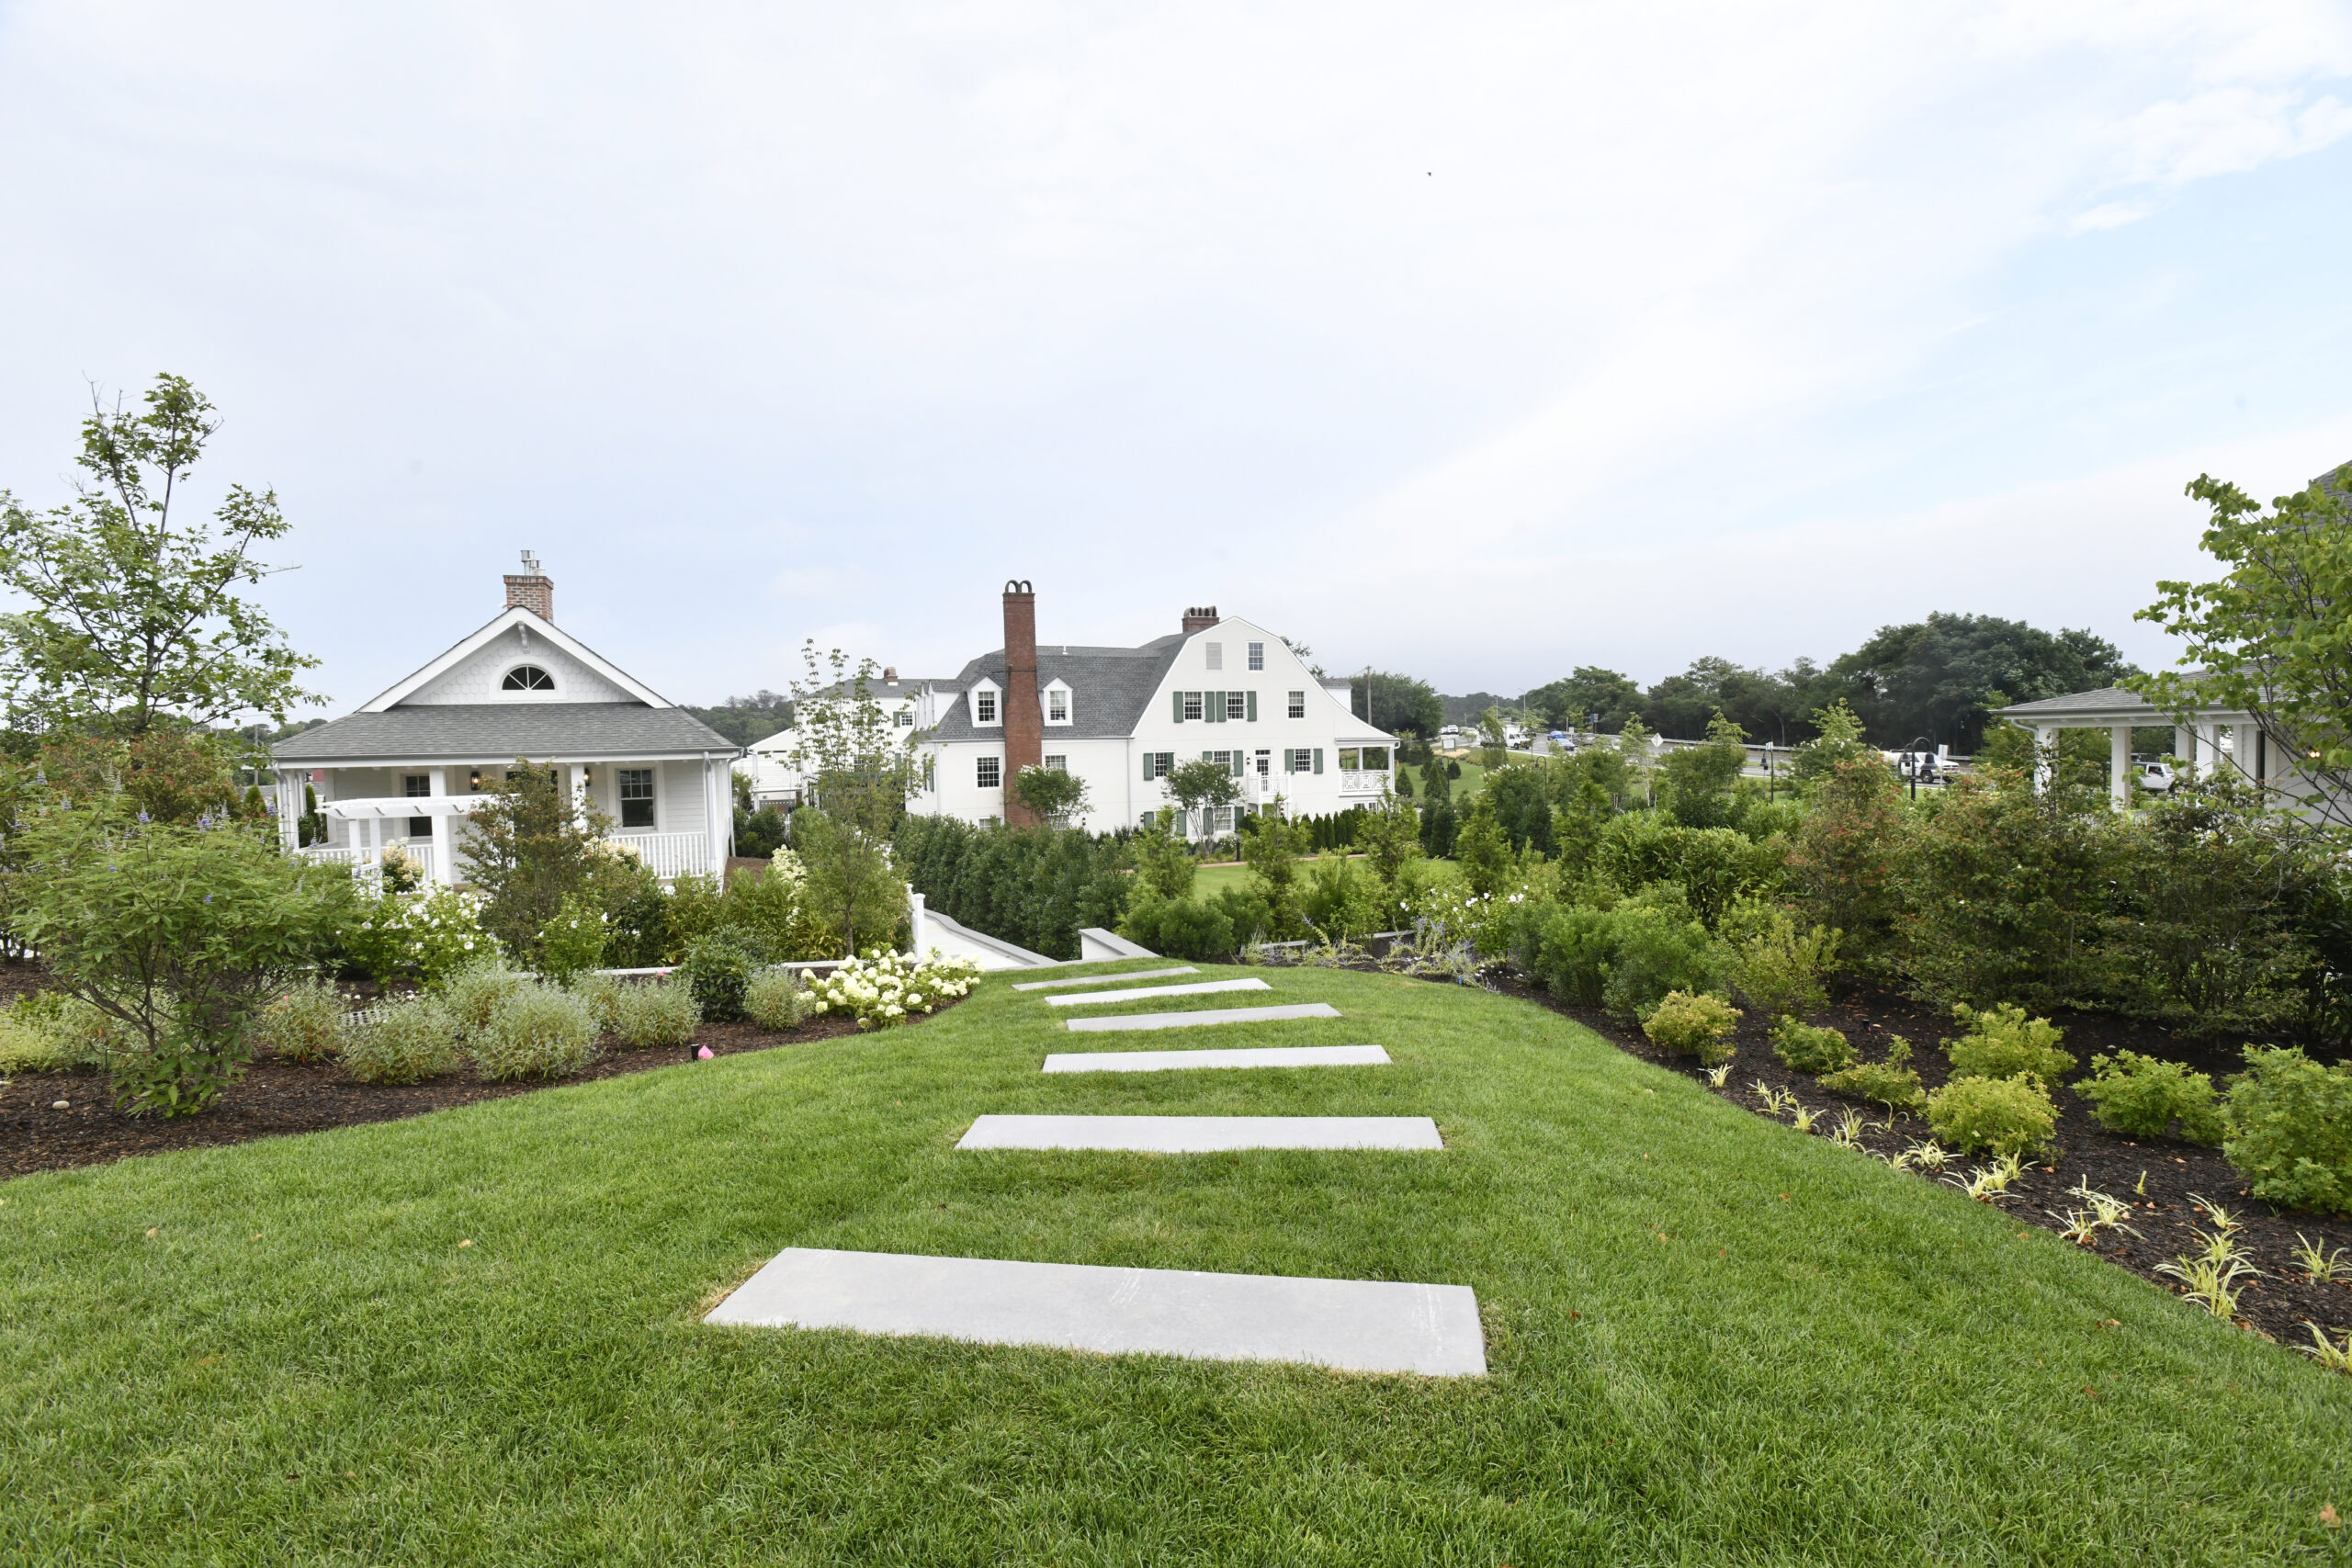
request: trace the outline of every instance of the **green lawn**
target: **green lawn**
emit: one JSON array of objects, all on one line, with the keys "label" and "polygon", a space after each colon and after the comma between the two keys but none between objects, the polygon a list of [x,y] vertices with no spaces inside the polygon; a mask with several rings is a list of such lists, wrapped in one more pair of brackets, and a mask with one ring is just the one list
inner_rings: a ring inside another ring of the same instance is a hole
[{"label": "green lawn", "polygon": [[[2322,1505],[2352,1510],[2352,1382],[2221,1325],[2035,1227],[1734,1108],[1524,1002],[1388,976],[1272,970],[1273,1000],[1332,999],[1345,1021],[1142,1037],[1149,1045],[1379,1042],[1390,1068],[1042,1077],[1045,1051],[1127,1043],[1061,1033],[1045,1008],[996,982],[921,1028],[659,1070],[393,1123],[0,1182],[0,1330],[9,1562],[2214,1562],[2326,1556]],[[700,1325],[698,1314],[782,1247],[796,1246],[1460,1283],[1478,1292],[1493,1375],[1452,1382]],[[956,1155],[949,1145],[982,1111],[1434,1114],[1443,1154]]]}]

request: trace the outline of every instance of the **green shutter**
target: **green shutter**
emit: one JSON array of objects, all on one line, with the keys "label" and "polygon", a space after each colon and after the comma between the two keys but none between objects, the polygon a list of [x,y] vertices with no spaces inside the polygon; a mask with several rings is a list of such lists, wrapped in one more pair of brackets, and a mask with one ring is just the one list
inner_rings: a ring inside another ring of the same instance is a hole
[{"label": "green shutter", "polygon": [[1253,689],[1247,694],[1247,721],[1255,724],[1258,720],[1258,693]]},{"label": "green shutter", "polygon": [[1142,754],[1142,777],[1144,782],[1148,783],[1152,781],[1154,775],[1153,771],[1154,757],[1152,753],[1147,752]]},{"label": "green shutter", "polygon": [[1317,747],[1314,750],[1313,773],[1318,775],[1324,773],[1324,750]]},{"label": "green shutter", "polygon": [[1224,722],[1226,718],[1226,693],[1220,691],[1208,694],[1210,702],[1209,717],[1215,722]]},{"label": "green shutter", "polygon": [[1183,721],[1183,693],[1180,691],[1171,692],[1172,705],[1172,716],[1174,721],[1180,724]]}]

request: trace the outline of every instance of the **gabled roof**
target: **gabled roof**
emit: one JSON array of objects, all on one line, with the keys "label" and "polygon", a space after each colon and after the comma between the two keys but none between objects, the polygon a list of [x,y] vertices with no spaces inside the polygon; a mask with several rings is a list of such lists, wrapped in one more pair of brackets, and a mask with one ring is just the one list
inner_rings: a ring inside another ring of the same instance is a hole
[{"label": "gabled roof", "polygon": [[739,753],[741,749],[681,708],[631,703],[415,705],[379,712],[362,711],[277,742],[272,754],[283,763],[433,762],[475,763],[525,758],[536,761],[597,761]]},{"label": "gabled roof", "polygon": [[358,714],[379,713],[390,709],[431,682],[518,626],[528,635],[541,637],[638,700],[658,709],[675,705],[554,625],[529,610],[515,605],[505,610],[489,623],[357,709]]},{"label": "gabled roof", "polygon": [[[1133,649],[1054,645],[1039,647],[1036,673],[1040,691],[1058,678],[1073,691],[1072,722],[1046,727],[1046,739],[1125,739],[1134,734],[1148,706],[1187,638],[1178,632]],[[1001,739],[1001,726],[974,727],[966,704],[956,700],[945,704],[931,739],[945,741]],[[1003,688],[1007,679],[1004,652],[1001,648],[970,661],[952,682],[942,683],[942,695],[959,695],[985,678]]]},{"label": "gabled roof", "polygon": [[[1993,711],[2002,716],[2031,724],[2066,721],[2126,723],[2152,727],[2174,723],[2171,711],[2158,708],[2141,694],[2125,687],[2113,686],[2015,704]],[[2196,711],[2201,718],[2227,720],[2233,716],[2250,716],[2227,705],[2200,705]],[[2180,671],[2192,680],[2204,674],[2200,670]]]}]

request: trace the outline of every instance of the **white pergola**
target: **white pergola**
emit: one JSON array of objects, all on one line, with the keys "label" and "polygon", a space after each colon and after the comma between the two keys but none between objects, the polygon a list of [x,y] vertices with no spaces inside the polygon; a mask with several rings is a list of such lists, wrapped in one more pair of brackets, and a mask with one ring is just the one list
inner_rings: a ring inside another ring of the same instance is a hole
[{"label": "white pergola", "polygon": [[[2189,778],[2209,777],[2232,771],[2267,791],[2301,797],[2312,792],[2311,784],[2292,763],[2292,754],[2265,731],[2253,713],[2219,705],[2199,706],[2188,715],[2191,723],[2182,724],[2171,710],[2160,709],[2137,694],[2118,686],[2014,705],[1995,711],[1999,717],[2033,732],[2040,746],[2067,729],[2106,729],[2110,735],[2110,799],[2120,810],[2132,802],[2131,737],[2134,728],[2170,727],[2175,730],[2175,773]],[[2036,789],[2046,785],[2046,767],[2036,771]]]}]

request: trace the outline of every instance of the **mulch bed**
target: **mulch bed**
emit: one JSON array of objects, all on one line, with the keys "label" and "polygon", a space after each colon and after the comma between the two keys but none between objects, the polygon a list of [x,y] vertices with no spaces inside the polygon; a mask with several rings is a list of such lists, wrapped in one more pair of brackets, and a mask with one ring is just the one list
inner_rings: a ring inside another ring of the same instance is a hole
[{"label": "mulch bed", "polygon": [[[628,1049],[607,1038],[605,1055],[571,1078],[490,1083],[461,1073],[412,1085],[374,1085],[352,1080],[333,1062],[297,1064],[265,1055],[209,1111],[171,1119],[129,1116],[114,1109],[107,1080],[99,1073],[24,1074],[0,1083],[0,1177],[93,1165],[128,1156],[411,1117],[467,1104],[695,1061],[695,1048]],[[697,1027],[694,1043],[720,1056],[799,1044],[856,1032],[854,1020],[820,1015],[786,1032],[771,1032],[748,1022],[706,1023]],[[36,966],[0,963],[0,998],[40,987],[42,977]]]},{"label": "mulch bed", "polygon": [[[2083,1099],[2061,1088],[2052,1095],[2060,1111],[2054,1148],[2029,1165],[1998,1205],[2013,1221],[2054,1231],[2064,1228],[2055,1213],[2088,1206],[2068,1191],[2080,1184],[2133,1203],[2129,1224],[2141,1236],[2101,1231],[2095,1247],[2100,1256],[2176,1293],[2182,1288],[2155,1266],[2200,1248],[2196,1231],[2211,1227],[2198,1198],[2217,1202],[2241,1223],[2239,1247],[2262,1275],[2246,1282],[2239,1303],[2241,1325],[2287,1344],[2309,1345],[2308,1323],[2317,1323],[2338,1339],[2352,1326],[2352,1282],[2312,1283],[2292,1261],[2299,1235],[2352,1257],[2352,1220],[2280,1210],[2252,1197],[2220,1151],[2167,1140],[2131,1139],[2100,1126]],[[1905,1118],[1885,1132],[1886,1108],[1824,1088],[1816,1077],[1784,1067],[1773,1053],[1765,1021],[1749,1016],[1734,1035],[1737,1056],[1719,1097],[1764,1116],[1753,1086],[1759,1081],[1826,1113],[1815,1127],[1823,1134],[1849,1106],[1860,1110],[1874,1125],[1862,1140],[1872,1152],[1892,1156],[1932,1135],[1923,1120]],[[1907,1040],[1925,1089],[1939,1088],[1950,1075],[1939,1043],[1960,1032],[1950,1016],[1891,993],[1864,991],[1841,999],[1805,1021],[1842,1030],[1867,1059],[1878,1060],[1892,1035]],[[2125,1049],[2188,1065],[2216,1080],[2244,1068],[2238,1043],[2179,1037],[2157,1028],[2108,1016],[2061,1012],[2050,1015],[2065,1032],[2062,1043],[2086,1071],[2092,1055]],[[1663,1053],[1633,1027],[1600,1010],[1565,1007],[1513,972],[1491,969],[1484,981],[1488,988],[1529,999],[1586,1025],[1629,1054],[1709,1085],[1693,1058]],[[1952,1175],[1987,1162],[1966,1158],[1945,1168]]]}]

